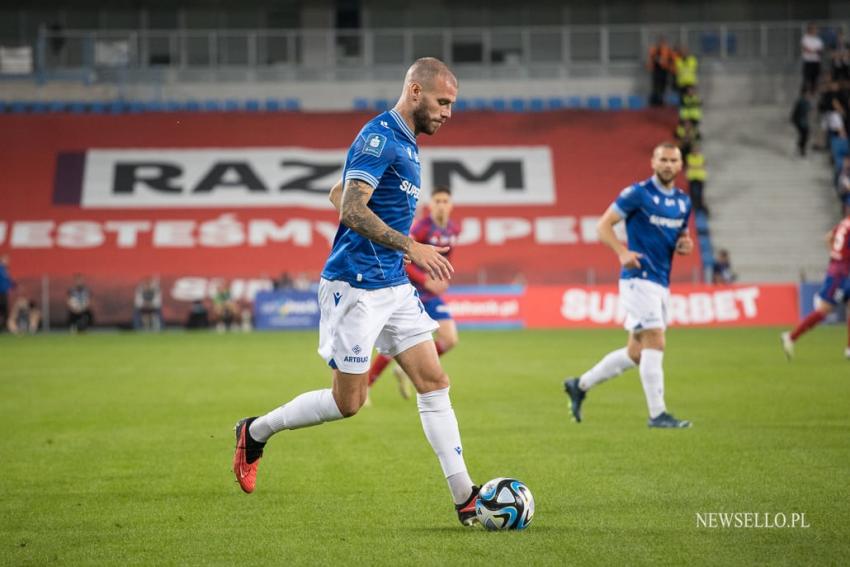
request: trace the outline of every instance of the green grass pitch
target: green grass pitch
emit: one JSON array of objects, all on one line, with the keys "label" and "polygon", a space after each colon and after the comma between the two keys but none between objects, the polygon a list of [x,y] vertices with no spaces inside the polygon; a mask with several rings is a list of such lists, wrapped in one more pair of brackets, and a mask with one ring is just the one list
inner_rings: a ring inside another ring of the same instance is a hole
[{"label": "green grass pitch", "polygon": [[[161,335],[107,334],[0,337],[0,414],[5,427],[0,442],[0,564],[5,565],[602,565],[674,564],[821,565],[846,563],[850,549],[850,361],[844,360],[845,328],[819,328],[798,343],[798,357],[789,365],[779,348],[778,329],[670,330],[665,364],[668,407],[678,416],[695,421],[689,431],[648,431],[642,390],[635,370],[589,394],[583,424],[571,424],[561,379],[582,371],[625,341],[620,331],[556,331],[462,332],[459,348],[445,357],[470,472],[479,483],[498,476],[515,476],[530,485],[538,508],[532,525],[524,532],[494,533],[459,526],[438,464],[422,433],[414,400],[402,401],[389,372],[375,386],[372,405],[350,420],[278,435],[268,444],[254,495],[242,494],[232,476],[233,425],[238,418],[267,411],[301,392],[327,386],[331,376],[316,353],[315,333],[227,335],[169,333]],[[698,524],[699,512],[804,513],[808,529],[709,528]]]}]

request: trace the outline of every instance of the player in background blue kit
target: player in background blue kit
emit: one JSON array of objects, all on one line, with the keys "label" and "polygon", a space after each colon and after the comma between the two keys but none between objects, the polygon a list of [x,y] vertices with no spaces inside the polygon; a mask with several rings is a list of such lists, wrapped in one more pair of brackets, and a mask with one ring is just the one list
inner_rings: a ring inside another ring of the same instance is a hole
[{"label": "player in background blue kit", "polygon": [[357,135],[348,152],[341,183],[331,191],[330,198],[340,212],[340,224],[319,285],[320,322],[319,353],[333,371],[332,387],[305,393],[264,415],[240,420],[236,427],[237,444],[232,467],[242,490],[248,493],[254,491],[258,464],[267,440],[277,432],[317,425],[356,415],[367,397],[368,371],[373,348],[396,359],[416,387],[419,413],[425,435],[437,455],[450,489],[460,523],[467,526],[475,523],[475,503],[478,491],[467,472],[456,418],[449,396],[449,379],[441,367],[432,334],[439,326],[426,312],[404,269],[404,256],[435,280],[449,280],[454,269],[443,254],[448,249],[420,243],[408,236],[420,194],[420,167],[416,135],[423,133],[433,135],[449,118],[457,93],[457,80],[444,63],[432,57],[417,60],[407,71],[402,94],[394,108],[370,120]]},{"label": "player in background blue kit", "polygon": [[[629,331],[628,346],[610,353],[579,378],[568,378],[564,383],[565,390],[571,399],[571,410],[575,422],[582,422],[581,406],[589,389],[637,365],[649,410],[649,428],[686,428],[692,426],[689,421],[677,419],[667,412],[664,396],[664,377],[662,363],[665,344],[665,329],[668,321],[669,277],[674,253],[685,255],[693,251],[693,242],[686,231],[692,206],[689,197],[673,185],[682,167],[681,151],[673,143],[662,143],[654,149],[651,164],[655,175],[649,179],[627,187],[598,221],[599,239],[616,253],[622,268],[619,285],[620,301],[626,312],[625,328]],[[625,219],[628,248],[615,237],[614,226]]]},{"label": "player in background blue kit", "polygon": [[[451,350],[458,342],[457,326],[441,296],[448,288],[448,281],[431,278],[421,268],[411,263],[406,266],[408,277],[419,294],[420,299],[428,315],[439,324],[435,337],[435,344],[439,357]],[[427,213],[414,223],[410,235],[415,241],[449,249],[442,254],[450,260],[459,235],[459,228],[450,218],[453,207],[450,187],[438,186],[432,190]],[[369,371],[370,388],[393,358],[379,354],[375,358]],[[410,396],[409,390],[410,379],[398,365],[394,370],[402,397],[406,399]]]}]

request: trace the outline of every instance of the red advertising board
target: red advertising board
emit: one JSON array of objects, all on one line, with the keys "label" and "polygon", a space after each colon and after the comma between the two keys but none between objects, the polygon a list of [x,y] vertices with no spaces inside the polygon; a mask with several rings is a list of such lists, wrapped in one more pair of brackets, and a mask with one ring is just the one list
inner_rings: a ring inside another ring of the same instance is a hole
[{"label": "red advertising board", "polygon": [[[344,153],[363,123],[372,117],[367,113],[164,113],[133,115],[0,115],[0,166],[0,251],[10,252],[14,277],[66,276],[79,271],[97,280],[134,282],[151,273],[170,279],[190,276],[258,278],[286,272],[319,274],[338,222],[326,198],[327,189],[338,179]],[[669,136],[674,117],[666,111],[625,112],[459,113],[433,137],[420,136],[424,195],[433,183],[447,182],[455,189],[456,218],[463,231],[454,258],[459,282],[549,284],[569,281],[586,282],[590,272],[600,281],[615,281],[616,261],[596,239],[595,221],[625,185],[650,176],[649,157],[653,145]],[[696,255],[677,259],[673,280],[689,282],[701,263]]]},{"label": "red advertising board", "polygon": [[[469,290],[456,294],[450,291],[446,300],[459,324],[517,326],[532,328],[590,328],[620,327],[625,319],[619,303],[617,286],[606,286],[539,286],[517,287],[507,290],[473,292]],[[793,324],[798,318],[798,286],[791,284],[765,284],[721,286],[678,284],[672,287],[669,308],[670,325],[679,327],[694,326],[757,326]]]}]

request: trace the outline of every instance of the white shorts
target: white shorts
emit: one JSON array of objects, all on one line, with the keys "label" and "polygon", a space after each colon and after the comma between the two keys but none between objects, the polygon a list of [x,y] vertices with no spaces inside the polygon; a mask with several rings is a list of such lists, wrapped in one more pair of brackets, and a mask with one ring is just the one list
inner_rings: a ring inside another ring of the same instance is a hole
[{"label": "white shorts", "polygon": [[620,302],[626,314],[624,326],[627,331],[637,332],[646,329],[665,329],[668,321],[669,303],[669,289],[654,282],[637,278],[619,280],[619,292]]},{"label": "white shorts", "polygon": [[394,356],[420,343],[432,338],[431,333],[440,326],[428,316],[415,290],[409,283],[392,287],[370,290],[353,287],[346,282],[321,279],[318,292],[321,315],[320,322],[319,355],[332,367],[346,373],[357,374],[368,372],[370,365],[373,346],[383,355]]}]

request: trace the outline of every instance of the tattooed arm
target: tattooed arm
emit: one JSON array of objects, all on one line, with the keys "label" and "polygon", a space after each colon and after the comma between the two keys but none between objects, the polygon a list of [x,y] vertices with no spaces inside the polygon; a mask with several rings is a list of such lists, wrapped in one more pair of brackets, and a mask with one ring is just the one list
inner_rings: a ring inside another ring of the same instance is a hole
[{"label": "tattooed arm", "polygon": [[343,192],[340,213],[340,222],[370,240],[385,247],[403,252],[408,255],[413,263],[419,266],[434,279],[450,279],[453,268],[447,259],[441,255],[449,248],[440,248],[416,242],[411,238],[391,228],[366,205],[375,189],[362,180],[351,179],[346,182]]}]

